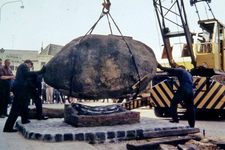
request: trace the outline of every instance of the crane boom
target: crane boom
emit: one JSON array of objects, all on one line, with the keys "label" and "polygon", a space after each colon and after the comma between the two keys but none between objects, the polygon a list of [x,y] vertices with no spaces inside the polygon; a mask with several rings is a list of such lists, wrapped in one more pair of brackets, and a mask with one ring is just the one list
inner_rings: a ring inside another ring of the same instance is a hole
[{"label": "crane boom", "polygon": [[[187,46],[188,54],[191,58],[191,62],[194,68],[196,67],[196,62],[192,46],[193,42],[192,37],[192,35],[189,29],[188,24],[185,8],[183,0],[174,0],[168,8],[168,3],[164,4],[163,4],[161,0],[153,0],[154,5],[157,17],[161,32],[163,41],[164,43],[164,49],[166,53],[170,66],[174,68],[178,67],[178,65],[174,60],[172,54],[171,38],[179,37],[183,36],[185,37]],[[175,19],[170,17],[178,17],[180,18],[179,23],[172,20]],[[170,29],[176,29],[174,28],[179,28],[179,30],[171,33]],[[177,7],[175,9],[179,11],[177,12],[171,9],[175,8],[173,7]],[[167,22],[171,22],[170,27],[166,25],[170,24]]]}]

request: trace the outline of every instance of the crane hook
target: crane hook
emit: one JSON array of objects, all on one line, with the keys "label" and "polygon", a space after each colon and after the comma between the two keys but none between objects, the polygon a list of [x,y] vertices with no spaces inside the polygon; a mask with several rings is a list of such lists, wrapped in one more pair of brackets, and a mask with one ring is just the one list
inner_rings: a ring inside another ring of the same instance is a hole
[{"label": "crane hook", "polygon": [[111,4],[110,1],[111,0],[105,0],[107,1],[104,0],[104,3],[102,3],[103,6],[102,13],[107,14],[109,13]]}]

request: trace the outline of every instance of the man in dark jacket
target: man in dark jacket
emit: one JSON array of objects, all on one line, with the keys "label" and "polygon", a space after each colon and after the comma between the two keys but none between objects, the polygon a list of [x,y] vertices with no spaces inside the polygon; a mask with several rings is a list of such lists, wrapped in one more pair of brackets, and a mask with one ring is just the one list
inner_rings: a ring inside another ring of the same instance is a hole
[{"label": "man in dark jacket", "polygon": [[41,95],[41,86],[42,76],[40,75],[35,75],[32,77],[28,78],[26,85],[26,88],[28,92],[28,96],[30,100],[31,98],[35,104],[37,113],[37,119],[40,120],[45,120],[49,118],[45,116],[43,116],[42,111],[42,101],[40,97]]},{"label": "man in dark jacket", "polygon": [[10,113],[8,119],[7,119],[4,127],[3,132],[17,132],[17,130],[13,129],[13,127],[20,113],[21,117],[22,123],[25,124],[30,122],[28,118],[28,112],[29,98],[27,94],[26,84],[29,77],[33,77],[37,75],[38,74],[43,74],[45,71],[45,67],[44,67],[39,71],[30,71],[30,69],[33,65],[32,61],[30,60],[26,60],[25,62],[20,65],[19,66],[17,69],[16,78],[13,84],[13,86],[12,90],[14,95],[14,99]]},{"label": "man in dark jacket", "polygon": [[185,67],[181,66],[178,68],[170,68],[162,67],[159,63],[157,67],[177,77],[179,81],[180,85],[177,92],[175,93],[170,105],[171,109],[171,113],[172,119],[170,122],[174,123],[178,123],[179,122],[177,112],[177,107],[178,103],[182,102],[182,100],[184,101],[187,111],[187,116],[190,127],[194,127],[195,125],[195,110],[193,102],[194,95],[193,90],[193,78],[191,74],[185,70]]},{"label": "man in dark jacket", "polygon": [[[6,79],[8,80],[1,80],[0,83],[1,81],[0,85],[1,84],[0,86],[2,87],[1,92],[2,93],[0,97],[0,100],[1,104],[0,102],[1,107],[0,112],[1,110],[0,115],[8,116],[7,110],[8,106],[9,102],[10,104],[10,99],[11,83],[11,79]],[[8,59],[6,59],[4,63],[4,66],[0,68],[0,71],[3,76],[14,76],[10,68],[10,60]]]},{"label": "man in dark jacket", "polygon": [[0,118],[5,118],[5,111],[6,113],[5,108],[5,99],[6,95],[5,88],[5,83],[4,85],[5,80],[11,80],[15,79],[15,76],[11,75],[12,76],[7,76],[3,75],[1,71],[0,72]]}]

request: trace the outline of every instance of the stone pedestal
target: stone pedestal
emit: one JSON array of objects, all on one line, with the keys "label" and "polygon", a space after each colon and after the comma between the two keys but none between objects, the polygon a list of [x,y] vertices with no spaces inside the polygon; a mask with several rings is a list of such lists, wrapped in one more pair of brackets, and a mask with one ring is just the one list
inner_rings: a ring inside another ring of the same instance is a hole
[{"label": "stone pedestal", "polygon": [[140,121],[140,112],[127,111],[114,113],[110,114],[98,115],[78,115],[75,109],[73,108],[69,105],[65,105],[64,118],[65,122],[72,125],[72,126],[79,127],[85,127],[104,126],[110,126],[126,124],[130,124],[139,123]]}]

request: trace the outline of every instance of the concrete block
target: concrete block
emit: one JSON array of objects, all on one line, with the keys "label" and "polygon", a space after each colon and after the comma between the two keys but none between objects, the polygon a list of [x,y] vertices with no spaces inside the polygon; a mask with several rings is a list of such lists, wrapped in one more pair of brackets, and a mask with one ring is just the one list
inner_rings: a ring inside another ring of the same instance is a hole
[{"label": "concrete block", "polygon": [[55,142],[62,142],[63,141],[62,134],[56,134],[55,137]]},{"label": "concrete block", "polygon": [[79,141],[84,141],[84,133],[77,133],[79,134],[75,134],[75,139]]},{"label": "concrete block", "polygon": [[71,133],[65,133],[64,136],[64,141],[73,141],[73,134]]}]

